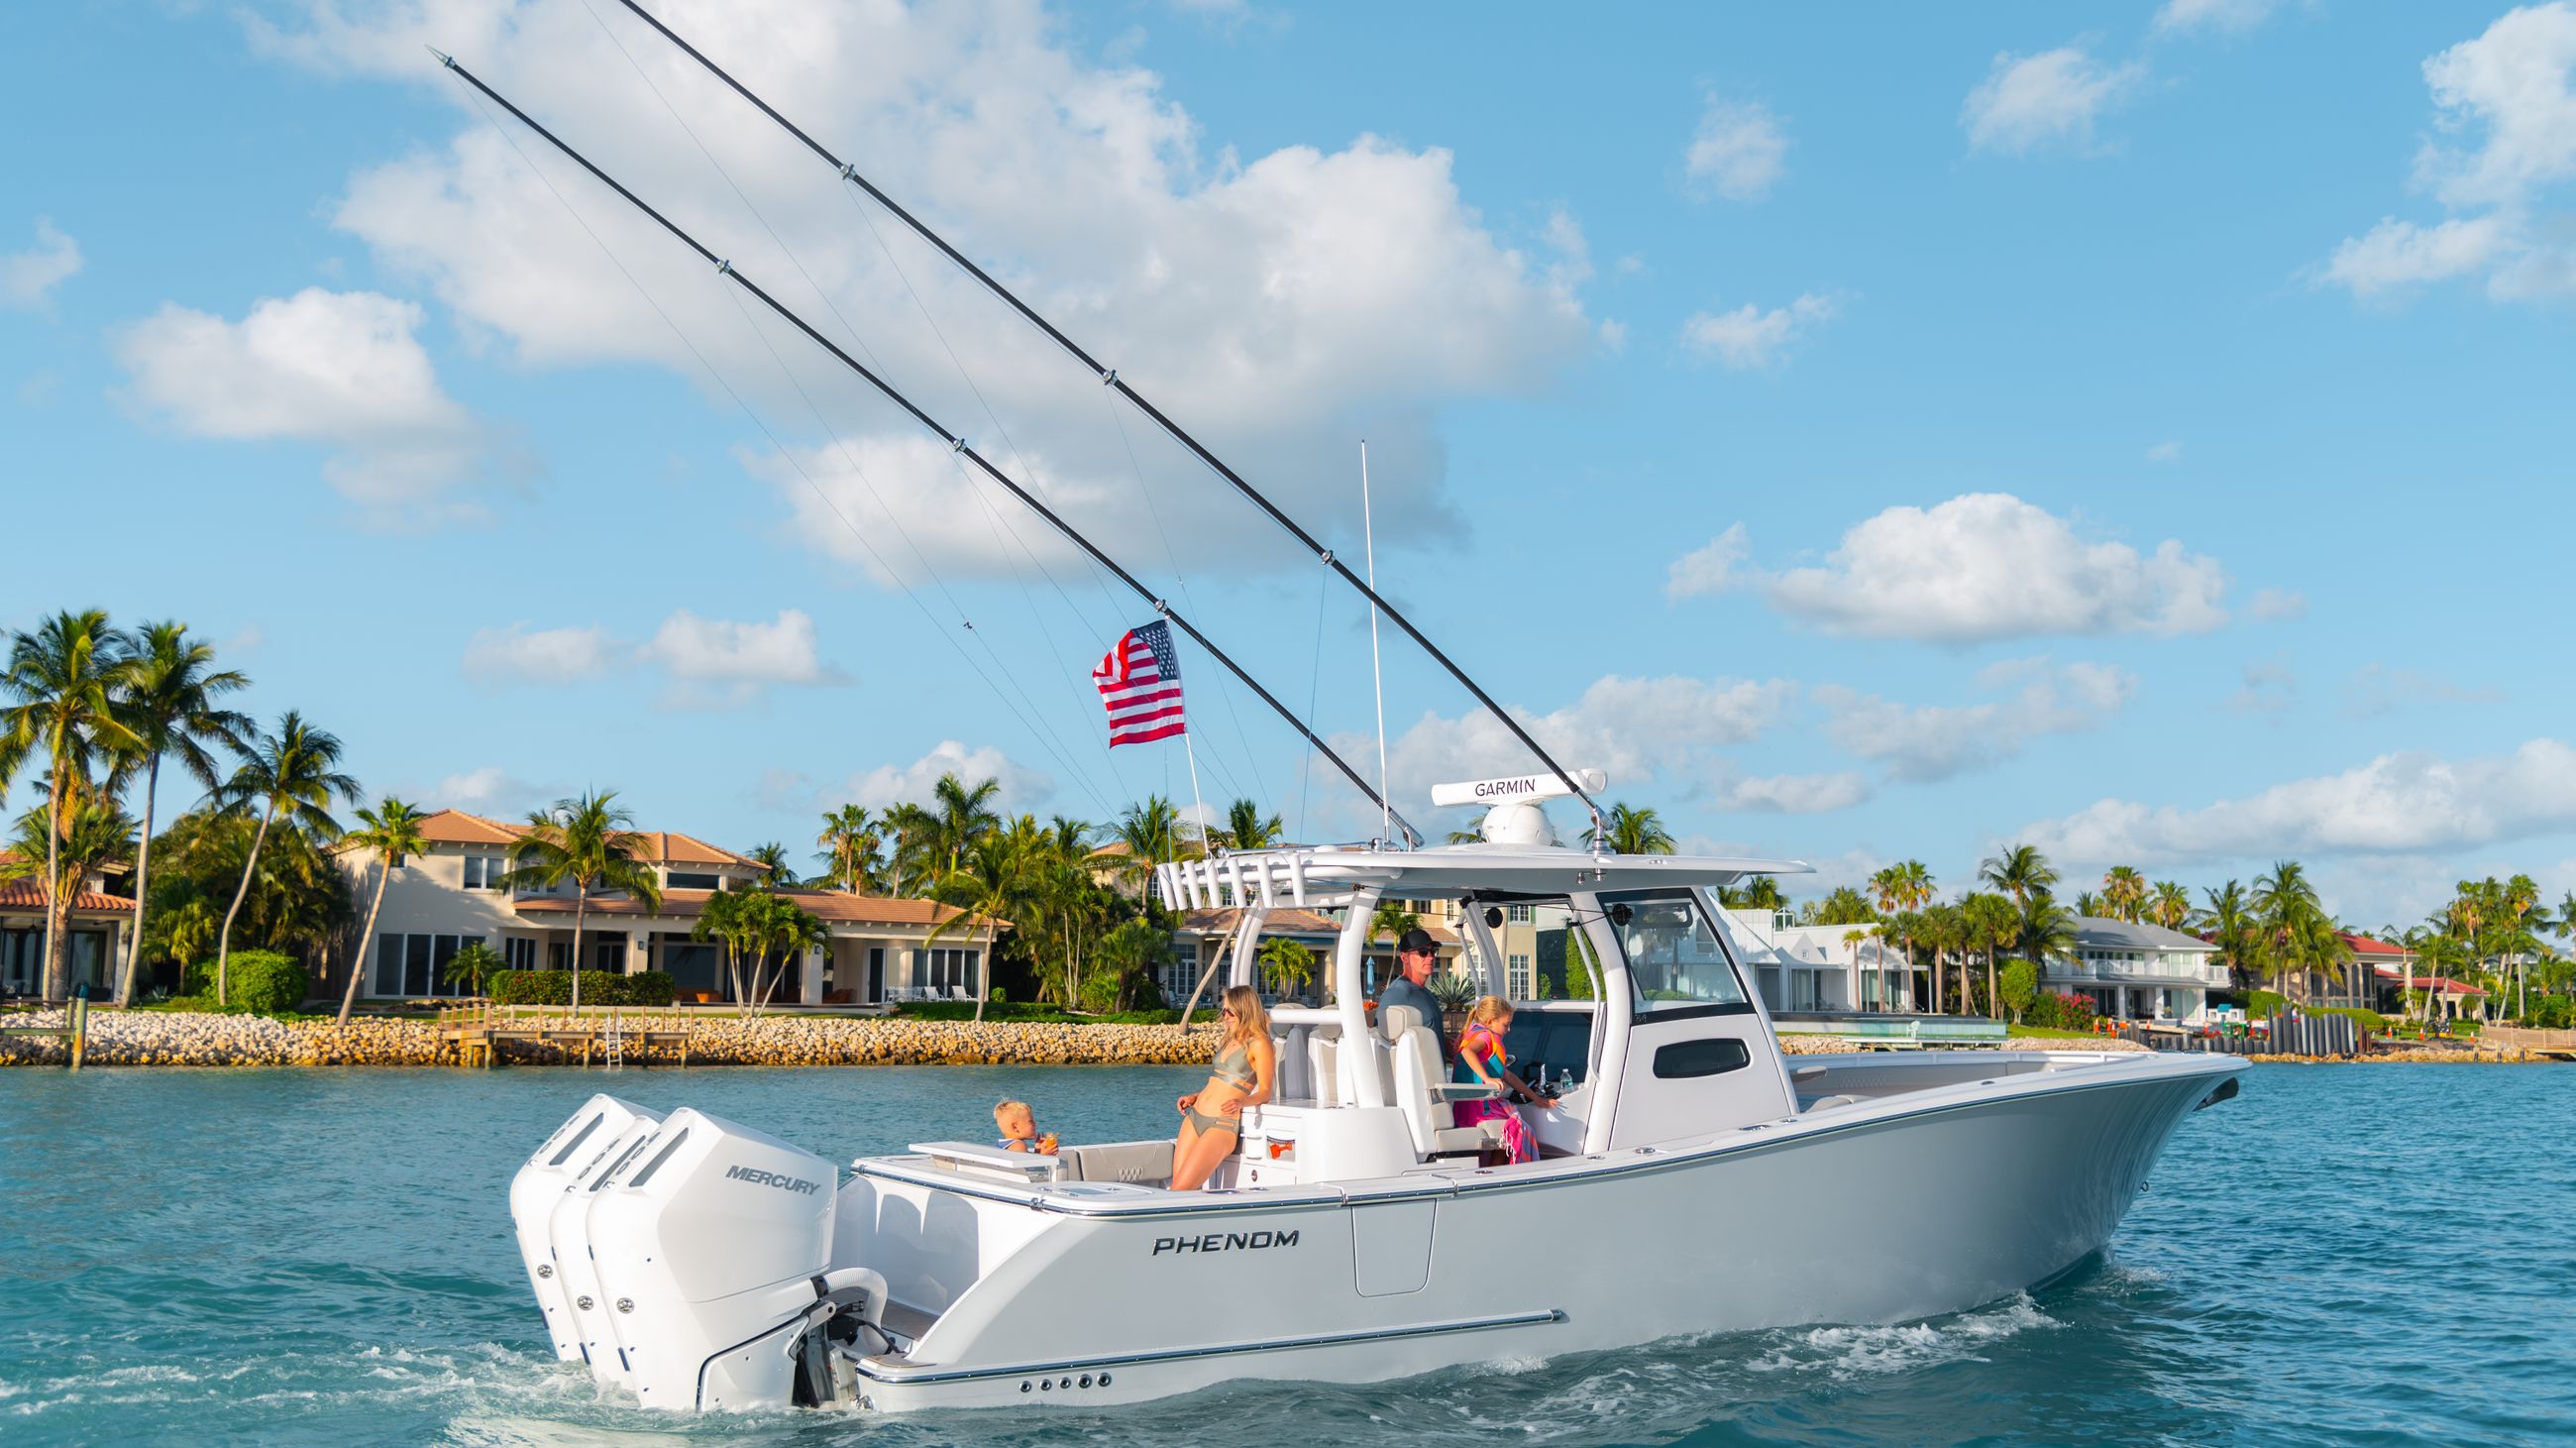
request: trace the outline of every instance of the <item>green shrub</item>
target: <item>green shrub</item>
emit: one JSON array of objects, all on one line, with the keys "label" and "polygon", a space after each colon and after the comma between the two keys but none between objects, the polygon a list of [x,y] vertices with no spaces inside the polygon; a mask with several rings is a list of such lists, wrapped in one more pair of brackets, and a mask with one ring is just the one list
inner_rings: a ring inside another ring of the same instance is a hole
[{"label": "green shrub", "polygon": [[[498,1004],[523,1005],[569,1005],[572,995],[573,973],[564,971],[507,971],[494,972],[489,981],[491,999]],[[637,1004],[629,998],[629,977],[609,971],[587,970],[580,972],[581,999],[584,1006]],[[662,998],[657,1004],[669,1005],[673,989],[669,975],[655,971],[647,975],[659,977]]]},{"label": "green shrub", "polygon": [[2246,1009],[2249,1020],[2259,1020],[2272,1015],[2286,1012],[2290,1007],[2290,1002],[2283,995],[2267,990],[2257,989],[2248,994]]},{"label": "green shrub", "polygon": [[2359,1007],[2315,1007],[2306,1012],[2312,1015],[2337,1015],[2351,1018],[2363,1029],[2376,1034],[2385,1034],[2389,1028],[2390,1019],[2371,1009]]},{"label": "green shrub", "polygon": [[2027,1017],[2038,994],[2036,966],[2026,960],[2017,960],[2006,968],[2000,978],[1999,987],[2003,1002],[2017,1021]]},{"label": "green shrub", "polygon": [[273,1015],[294,1010],[309,997],[310,977],[300,962],[282,953],[265,949],[233,953],[229,960],[226,1000],[254,1014]]},{"label": "green shrub", "polygon": [[2533,997],[2523,1022],[2527,1027],[2556,1030],[2576,1029],[2576,998],[2560,995],[2540,995]]},{"label": "green shrub", "polygon": [[676,979],[669,972],[647,970],[625,977],[622,1004],[649,1007],[668,1007],[675,1003],[677,992]]},{"label": "green shrub", "polygon": [[2097,1011],[2089,997],[2075,993],[2066,993],[2056,996],[2056,1025],[2061,1029],[2077,1031],[2092,1030],[2097,1017]]}]

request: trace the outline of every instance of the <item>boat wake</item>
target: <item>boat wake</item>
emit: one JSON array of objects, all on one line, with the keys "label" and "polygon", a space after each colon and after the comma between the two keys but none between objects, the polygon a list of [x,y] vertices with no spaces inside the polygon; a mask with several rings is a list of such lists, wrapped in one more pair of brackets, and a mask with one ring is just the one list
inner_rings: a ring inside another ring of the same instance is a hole
[{"label": "boat wake", "polygon": [[2063,1325],[2043,1311],[2027,1294],[2017,1294],[1996,1305],[1936,1321],[1886,1326],[1826,1327],[1788,1334],[1789,1339],[1747,1365],[1753,1372],[1814,1374],[1837,1380],[1917,1370],[1956,1361],[1984,1361],[1993,1345],[2029,1331],[2054,1329]]}]

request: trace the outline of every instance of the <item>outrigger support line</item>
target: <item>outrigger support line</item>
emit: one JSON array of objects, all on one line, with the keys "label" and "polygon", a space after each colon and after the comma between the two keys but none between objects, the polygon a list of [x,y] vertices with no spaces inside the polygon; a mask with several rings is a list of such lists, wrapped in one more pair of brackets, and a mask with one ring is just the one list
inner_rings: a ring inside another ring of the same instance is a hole
[{"label": "outrigger support line", "polygon": [[431,49],[443,65],[631,204],[857,375],[967,459],[1164,616],[1260,698],[1341,771],[1369,800],[1387,811],[1410,845],[1420,845],[1421,836],[1368,781],[1214,642],[1068,522],[940,422],[733,266],[451,57]]},{"label": "outrigger support line", "polygon": [[1559,764],[1521,724],[1383,596],[1275,504],[1142,395],[867,178],[838,157],[634,0],[619,2],[858,187],[1090,370],[1295,538],[1303,546],[1392,621],[1469,692],[1555,775],[1592,813],[1597,850],[1607,838],[1601,808],[1568,770]]}]

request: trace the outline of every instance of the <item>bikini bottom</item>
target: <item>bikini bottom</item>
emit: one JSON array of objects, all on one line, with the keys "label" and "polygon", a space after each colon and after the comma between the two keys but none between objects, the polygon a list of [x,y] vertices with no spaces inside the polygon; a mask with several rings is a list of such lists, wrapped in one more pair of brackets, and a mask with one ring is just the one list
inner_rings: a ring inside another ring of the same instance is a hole
[{"label": "bikini bottom", "polygon": [[1214,1112],[1204,1112],[1193,1106],[1184,1113],[1186,1119],[1197,1125],[1201,1132],[1222,1131],[1240,1135],[1241,1121],[1240,1116],[1230,1116]]}]

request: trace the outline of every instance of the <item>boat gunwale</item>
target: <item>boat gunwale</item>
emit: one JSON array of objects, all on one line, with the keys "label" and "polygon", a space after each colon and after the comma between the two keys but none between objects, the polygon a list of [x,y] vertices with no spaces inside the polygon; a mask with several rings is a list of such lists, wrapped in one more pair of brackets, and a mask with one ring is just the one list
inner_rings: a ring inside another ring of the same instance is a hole
[{"label": "boat gunwale", "polygon": [[[1692,1167],[1725,1156],[1759,1153],[1839,1133],[1983,1107],[2006,1101],[2185,1080],[2233,1077],[2251,1065],[2244,1057],[2207,1052],[2176,1060],[2158,1053],[2104,1053],[2088,1064],[2104,1069],[2128,1066],[2125,1056],[2143,1055],[2142,1068],[2123,1071],[2116,1079],[2088,1079],[2071,1072],[2036,1072],[1994,1079],[1995,1089],[1964,1100],[1904,1105],[1902,1109],[1843,1108],[1830,1120],[1811,1120],[1808,1113],[1735,1127],[1732,1139],[1710,1139],[1682,1149],[1651,1143],[1573,1158],[1550,1159],[1549,1164],[1577,1163],[1571,1168],[1538,1176],[1491,1179],[1492,1167],[1436,1178],[1437,1184],[1357,1192],[1331,1182],[1297,1186],[1290,1191],[1331,1195],[1270,1197],[1267,1189],[1223,1189],[1196,1201],[1105,1203],[1072,1202],[1043,1189],[1018,1192],[961,1181],[949,1175],[902,1170],[899,1163],[926,1159],[917,1155],[857,1158],[850,1169],[860,1175],[1081,1219],[1136,1219],[1250,1211],[1262,1213],[1311,1211],[1399,1201],[1533,1190]],[[1879,1104],[1894,1108],[1916,1092],[1901,1092]],[[1965,1082],[1924,1088],[1922,1093],[1963,1089]],[[2015,1055],[2057,1056],[2068,1053],[2030,1052]]]}]

